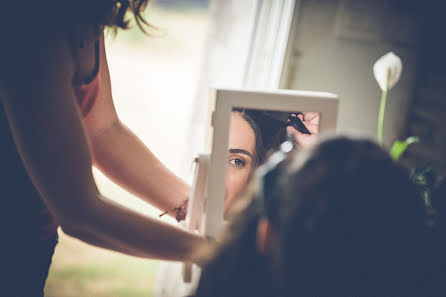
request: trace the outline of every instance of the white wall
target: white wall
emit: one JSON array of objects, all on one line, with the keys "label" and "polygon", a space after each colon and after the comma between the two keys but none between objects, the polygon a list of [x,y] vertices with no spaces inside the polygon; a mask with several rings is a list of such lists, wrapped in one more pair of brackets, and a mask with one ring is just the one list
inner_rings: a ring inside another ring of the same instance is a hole
[{"label": "white wall", "polygon": [[416,66],[416,23],[410,15],[387,5],[382,1],[353,0],[349,1],[321,0],[303,0],[299,5],[292,51],[284,86],[291,89],[320,90],[340,94],[340,109],[338,119],[338,126],[341,131],[350,130],[358,130],[376,136],[377,121],[381,91],[374,79],[372,68],[375,61],[381,56],[389,51],[394,51],[403,60],[403,71],[400,82],[389,94],[385,120],[384,143],[388,145],[402,132],[412,97]]}]

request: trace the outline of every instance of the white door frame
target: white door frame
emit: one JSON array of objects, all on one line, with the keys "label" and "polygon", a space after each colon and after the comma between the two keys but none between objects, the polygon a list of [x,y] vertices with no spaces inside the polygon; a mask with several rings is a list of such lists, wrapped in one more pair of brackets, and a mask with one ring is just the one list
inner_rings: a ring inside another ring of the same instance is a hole
[{"label": "white door frame", "polygon": [[274,0],[259,0],[253,26],[252,35],[252,40],[248,54],[242,86],[251,89],[276,89],[280,87],[280,83],[289,53],[290,45],[297,17],[297,11],[299,6],[300,0],[284,0],[280,1]]}]

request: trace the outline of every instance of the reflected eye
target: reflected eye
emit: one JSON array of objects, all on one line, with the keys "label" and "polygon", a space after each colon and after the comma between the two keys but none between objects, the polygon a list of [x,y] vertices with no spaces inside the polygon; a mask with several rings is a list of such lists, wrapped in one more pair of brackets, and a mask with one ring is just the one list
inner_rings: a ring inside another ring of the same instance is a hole
[{"label": "reflected eye", "polygon": [[246,166],[246,162],[239,158],[234,158],[229,161],[231,165],[232,165],[238,168],[242,168]]}]

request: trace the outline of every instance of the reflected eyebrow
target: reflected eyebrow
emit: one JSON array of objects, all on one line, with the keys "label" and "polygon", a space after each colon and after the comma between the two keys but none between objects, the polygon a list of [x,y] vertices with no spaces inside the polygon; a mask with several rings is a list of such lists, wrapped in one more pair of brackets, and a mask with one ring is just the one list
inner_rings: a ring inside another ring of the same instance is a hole
[{"label": "reflected eyebrow", "polygon": [[247,155],[252,158],[252,157],[251,153],[243,149],[229,149],[229,153],[239,153]]}]

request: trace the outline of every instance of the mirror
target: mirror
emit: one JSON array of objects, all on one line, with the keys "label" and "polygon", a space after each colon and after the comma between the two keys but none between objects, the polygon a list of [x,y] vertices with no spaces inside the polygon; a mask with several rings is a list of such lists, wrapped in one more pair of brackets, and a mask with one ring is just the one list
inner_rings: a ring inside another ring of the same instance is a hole
[{"label": "mirror", "polygon": [[331,93],[282,90],[266,91],[256,91],[235,89],[219,88],[211,90],[210,105],[210,122],[208,136],[208,150],[210,154],[210,166],[207,187],[208,191],[207,200],[203,204],[205,219],[205,233],[209,236],[216,236],[223,224],[239,194],[245,189],[253,172],[266,158],[269,152],[275,150],[289,135],[294,139],[297,146],[305,146],[316,141],[319,134],[336,128],[338,107],[338,97]]},{"label": "mirror", "polygon": [[291,139],[297,147],[304,147],[310,145],[316,141],[319,133],[320,112],[284,111],[274,111],[240,108],[233,108],[231,113],[229,122],[228,151],[225,188],[224,217],[226,219],[234,203],[239,199],[239,195],[243,192],[255,169],[263,163],[270,152],[275,151],[284,140]]},{"label": "mirror", "polygon": [[[338,97],[331,93],[277,90],[271,91],[255,91],[217,88],[211,90],[209,109],[209,121],[205,154],[200,154],[196,159],[195,175],[188,208],[188,214],[183,226],[193,231],[213,237],[217,235],[236,201],[243,197],[238,195],[245,189],[255,169],[265,161],[269,153],[277,148],[289,135],[296,140],[296,146],[303,146],[316,140],[319,134],[336,128],[338,108]],[[198,281],[200,270],[196,265],[176,263],[168,263],[162,266],[160,276],[163,284],[158,296],[170,296],[187,295],[179,292],[192,292]]]}]

